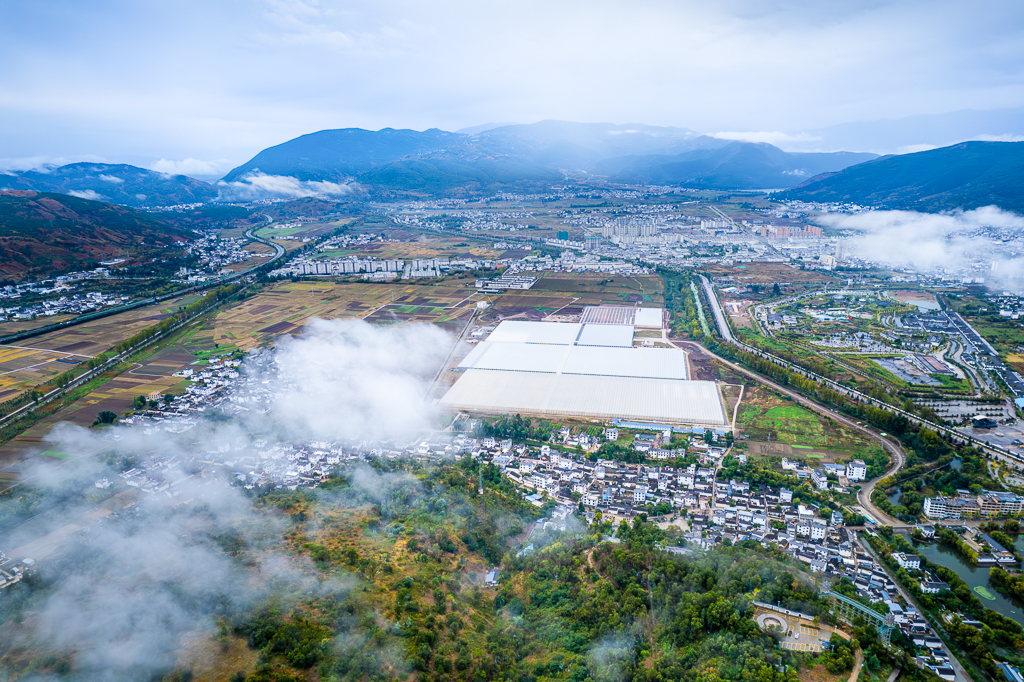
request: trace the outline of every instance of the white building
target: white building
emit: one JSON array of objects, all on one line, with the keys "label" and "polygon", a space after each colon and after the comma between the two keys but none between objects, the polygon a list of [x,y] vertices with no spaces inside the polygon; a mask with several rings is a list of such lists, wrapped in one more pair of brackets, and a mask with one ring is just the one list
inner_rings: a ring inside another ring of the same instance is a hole
[{"label": "white building", "polygon": [[819,490],[828,490],[828,482],[827,475],[821,469],[816,469],[811,472],[811,479]]},{"label": "white building", "polygon": [[811,526],[811,531],[810,535],[812,540],[822,540],[826,537],[827,527],[823,520],[819,519],[815,519]]},{"label": "white building", "polygon": [[894,553],[890,556],[897,562],[899,566],[905,569],[920,569],[920,556],[911,554],[909,555],[901,552],[899,553]]},{"label": "white building", "polygon": [[847,464],[846,471],[847,478],[851,481],[862,481],[866,480],[867,474],[867,468],[865,462],[862,460],[853,460]]}]

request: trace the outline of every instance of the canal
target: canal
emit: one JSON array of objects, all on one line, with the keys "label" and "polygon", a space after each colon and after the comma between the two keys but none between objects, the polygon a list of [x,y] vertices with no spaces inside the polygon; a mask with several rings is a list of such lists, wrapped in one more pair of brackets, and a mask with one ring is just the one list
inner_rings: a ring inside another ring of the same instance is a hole
[{"label": "canal", "polygon": [[[915,549],[931,563],[942,566],[954,571],[980,599],[983,605],[1015,621],[1024,626],[1024,604],[1015,599],[1009,599],[998,593],[989,580],[990,567],[979,567],[972,564],[955,549],[936,541],[930,543],[913,541]],[[995,600],[990,600],[983,597],[974,588],[979,586],[985,587]],[[1016,541],[1018,552],[1024,543],[1024,539]]]}]

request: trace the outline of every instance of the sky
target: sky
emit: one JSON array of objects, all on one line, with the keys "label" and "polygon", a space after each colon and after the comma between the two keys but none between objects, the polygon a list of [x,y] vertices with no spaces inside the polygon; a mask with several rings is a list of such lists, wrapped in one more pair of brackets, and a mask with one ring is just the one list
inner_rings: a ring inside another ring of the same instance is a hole
[{"label": "sky", "polygon": [[777,143],[798,142],[805,131],[848,122],[1024,106],[1024,4],[1012,1],[752,0],[563,0],[559,2],[454,0],[177,0],[173,2],[47,0],[5,4],[0,40],[0,166],[13,167],[83,160],[133,163],[163,171],[205,175],[221,174],[267,147],[315,130],[351,127],[455,130],[492,121],[532,122],[545,119],[668,125]]}]

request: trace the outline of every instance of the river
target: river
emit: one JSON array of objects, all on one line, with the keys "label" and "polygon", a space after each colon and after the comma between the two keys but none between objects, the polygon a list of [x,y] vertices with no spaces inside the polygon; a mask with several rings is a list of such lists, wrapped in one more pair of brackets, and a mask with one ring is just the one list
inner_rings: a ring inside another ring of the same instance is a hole
[{"label": "river", "polygon": [[[955,549],[935,541],[931,543],[914,541],[914,548],[930,562],[953,570],[973,590],[978,586],[984,586],[995,597],[994,602],[984,598],[975,591],[974,593],[986,607],[1014,620],[1024,627],[1024,604],[1015,599],[1009,599],[997,592],[995,586],[989,581],[990,567],[979,567],[972,564]],[[1017,542],[1018,551],[1024,543],[1023,538]]]}]

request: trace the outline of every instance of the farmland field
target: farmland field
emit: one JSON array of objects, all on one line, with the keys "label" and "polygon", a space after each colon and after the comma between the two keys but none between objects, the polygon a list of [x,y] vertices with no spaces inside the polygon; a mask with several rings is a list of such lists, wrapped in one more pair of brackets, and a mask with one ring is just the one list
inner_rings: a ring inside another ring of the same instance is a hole
[{"label": "farmland field", "polygon": [[[0,479],[6,480],[15,477],[19,463],[36,452],[46,451],[48,447],[44,439],[51,430],[60,423],[67,423],[88,428],[96,419],[100,411],[109,410],[120,415],[130,408],[135,397],[156,391],[162,394],[182,392],[186,381],[172,375],[179,370],[196,362],[209,354],[213,344],[204,345],[191,339],[191,332],[183,331],[173,338],[167,340],[123,373],[110,372],[91,382],[87,393],[72,403],[38,421],[16,437],[0,446]],[[49,456],[59,456],[52,452],[45,452]]]},{"label": "farmland field", "polygon": [[218,314],[204,333],[208,333],[208,340],[222,348],[237,348],[245,350],[265,344],[282,334],[298,334],[309,319],[359,318],[380,323],[407,321],[433,322],[452,331],[461,330],[480,296],[473,287],[460,285],[438,286],[397,283],[338,283],[327,281],[311,282],[284,282],[273,285]]},{"label": "farmland field", "polygon": [[747,284],[771,284],[776,282],[794,284],[802,284],[822,283],[834,281],[834,277],[818,270],[800,270],[783,263],[756,263],[753,262],[739,265],[707,264],[701,269],[710,277],[717,277],[730,276],[736,279],[738,283]]},{"label": "farmland field", "polygon": [[858,452],[873,447],[872,443],[848,427],[830,420],[771,393],[764,388],[758,387],[752,389],[748,387],[737,419],[739,430],[753,442],[763,441],[790,446],[797,451],[788,450],[791,454],[806,457],[810,454],[819,454],[818,449],[845,455],[854,455]]},{"label": "farmland field", "polygon": [[198,299],[195,294],[110,316],[65,329],[52,332],[7,346],[0,346],[0,403],[15,398],[27,390],[73,367],[76,362],[87,360],[107,350],[142,330],[168,317],[171,312]]},{"label": "farmland field", "polygon": [[538,320],[555,313],[563,315],[580,315],[585,306],[606,305],[664,307],[663,282],[660,277],[647,275],[627,277],[585,273],[544,273],[530,290],[513,290],[489,296],[493,305],[481,319],[515,318]]}]

